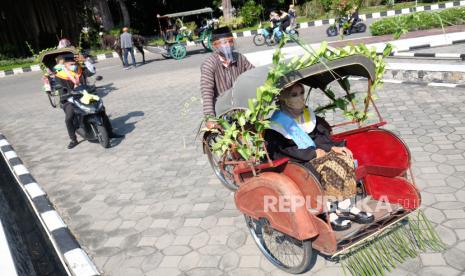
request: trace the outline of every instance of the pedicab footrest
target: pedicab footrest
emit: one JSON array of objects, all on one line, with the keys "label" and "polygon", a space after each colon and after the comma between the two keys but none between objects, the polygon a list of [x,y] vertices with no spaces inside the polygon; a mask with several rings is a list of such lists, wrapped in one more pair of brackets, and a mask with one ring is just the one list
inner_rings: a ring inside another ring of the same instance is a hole
[{"label": "pedicab footrest", "polygon": [[288,162],[290,158],[283,158],[272,161],[272,163],[267,162],[254,166],[253,167],[249,166],[238,167],[234,169],[234,174],[239,175],[246,173],[249,173],[253,171],[253,169],[257,172],[263,171],[263,170],[275,168],[280,166]]}]

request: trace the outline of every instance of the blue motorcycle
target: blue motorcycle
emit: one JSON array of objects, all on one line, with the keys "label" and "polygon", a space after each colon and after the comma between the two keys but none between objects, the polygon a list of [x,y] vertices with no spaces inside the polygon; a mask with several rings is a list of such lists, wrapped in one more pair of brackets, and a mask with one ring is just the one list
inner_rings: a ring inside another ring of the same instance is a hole
[{"label": "blue motorcycle", "polygon": [[[278,25],[271,31],[270,32],[270,28],[263,28],[259,29],[257,34],[253,37],[253,41],[256,46],[261,46],[265,44],[269,46],[273,46],[277,44],[279,42],[283,35],[281,31],[279,29],[279,25]],[[299,36],[299,32],[294,28],[289,27],[287,28],[286,29],[286,33],[290,35]]]}]

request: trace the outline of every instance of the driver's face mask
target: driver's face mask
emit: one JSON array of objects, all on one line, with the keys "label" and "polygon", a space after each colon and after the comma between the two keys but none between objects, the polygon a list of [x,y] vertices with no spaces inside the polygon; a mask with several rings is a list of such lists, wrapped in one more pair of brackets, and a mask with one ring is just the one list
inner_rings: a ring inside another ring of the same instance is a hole
[{"label": "driver's face mask", "polygon": [[233,38],[225,38],[218,40],[215,42],[215,46],[219,53],[226,59],[231,62],[234,62],[235,60],[235,55],[233,54],[234,48],[234,43]]},{"label": "driver's face mask", "polygon": [[65,62],[65,65],[68,70],[75,72],[77,71],[77,65],[73,62]]}]

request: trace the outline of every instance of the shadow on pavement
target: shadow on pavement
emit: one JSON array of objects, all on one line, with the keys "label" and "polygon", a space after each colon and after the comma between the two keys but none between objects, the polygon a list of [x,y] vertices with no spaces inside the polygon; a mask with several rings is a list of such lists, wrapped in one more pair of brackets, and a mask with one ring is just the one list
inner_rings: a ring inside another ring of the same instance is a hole
[{"label": "shadow on pavement", "polygon": [[118,89],[113,86],[113,83],[109,83],[109,84],[102,85],[95,87],[97,88],[97,92],[98,96],[102,97],[102,98],[106,96],[111,92]]},{"label": "shadow on pavement", "polygon": [[[146,114],[142,111],[133,111],[123,116],[111,119],[111,122],[113,127],[113,131],[118,134],[125,135],[132,132],[135,128],[135,126],[139,120],[132,118],[141,117],[142,117]],[[119,145],[124,138],[122,139],[113,139],[112,142],[112,147]]]}]

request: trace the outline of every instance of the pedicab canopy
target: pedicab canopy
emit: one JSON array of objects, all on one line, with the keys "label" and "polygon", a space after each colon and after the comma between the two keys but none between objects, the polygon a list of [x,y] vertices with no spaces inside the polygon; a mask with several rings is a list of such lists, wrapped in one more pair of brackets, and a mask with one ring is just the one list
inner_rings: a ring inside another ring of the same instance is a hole
[{"label": "pedicab canopy", "polygon": [[201,14],[208,13],[213,13],[213,10],[210,8],[205,8],[196,10],[181,12],[168,14],[157,17],[159,18],[171,18],[188,16]]},{"label": "pedicab canopy", "polygon": [[[374,80],[376,75],[375,72],[375,65],[372,60],[365,56],[361,55],[353,55],[347,57],[315,64],[290,73],[282,78],[278,86],[280,88],[284,88],[298,82],[313,88],[325,89],[329,83],[347,76],[353,76],[364,77],[370,80]],[[255,68],[240,75],[231,89],[225,92],[222,96],[218,98],[215,106],[216,114],[220,116],[231,110],[244,109],[248,109],[248,99],[256,97],[256,89],[264,84],[269,71],[269,65]]]},{"label": "pedicab canopy", "polygon": [[68,47],[66,48],[57,49],[49,51],[48,51],[40,56],[40,62],[45,66],[51,70],[57,64],[56,59],[59,56],[64,55],[68,55],[73,56],[79,54],[78,50],[74,47]]}]

